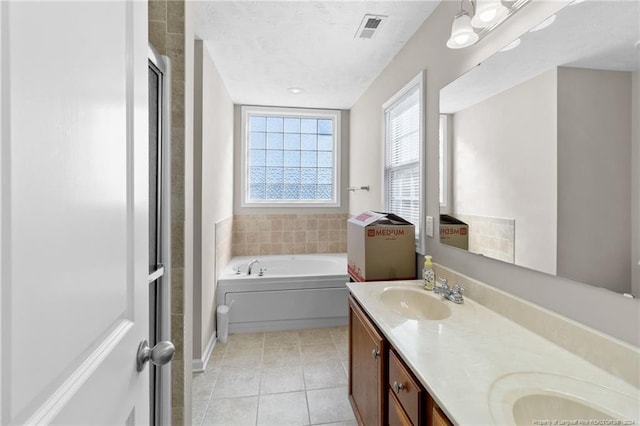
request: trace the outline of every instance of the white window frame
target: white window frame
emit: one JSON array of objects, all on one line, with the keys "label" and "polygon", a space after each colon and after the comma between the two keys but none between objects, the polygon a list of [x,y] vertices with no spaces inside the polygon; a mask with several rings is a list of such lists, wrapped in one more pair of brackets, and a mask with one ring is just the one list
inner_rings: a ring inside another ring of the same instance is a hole
[{"label": "white window frame", "polygon": [[[241,173],[240,177],[241,187],[241,208],[261,208],[265,207],[284,208],[288,207],[299,208],[332,208],[341,207],[341,166],[340,162],[341,150],[341,110],[335,110],[296,108],[274,107],[241,106]],[[334,123],[333,176],[333,195],[332,200],[303,200],[299,201],[289,200],[248,200],[249,189],[248,168],[249,154],[248,143],[250,115],[269,116],[288,116],[331,119]]]},{"label": "white window frame", "polygon": [[451,129],[450,120],[452,116],[445,114],[441,114],[439,118],[439,201],[441,214],[451,214],[451,195],[450,191],[451,175]]},{"label": "white window frame", "polygon": [[383,204],[385,207],[385,211],[389,211],[386,180],[386,139],[387,135],[386,124],[386,112],[391,107],[411,90],[418,86],[419,100],[419,168],[420,173],[419,192],[420,197],[419,204],[419,210],[416,237],[415,239],[416,251],[421,254],[425,253],[424,241],[425,229],[424,216],[425,208],[425,196],[424,192],[425,184],[425,141],[426,125],[425,110],[426,94],[425,90],[426,86],[426,72],[423,70],[410,81],[401,89],[384,103],[382,107],[382,147],[383,151],[382,158],[382,186]]}]

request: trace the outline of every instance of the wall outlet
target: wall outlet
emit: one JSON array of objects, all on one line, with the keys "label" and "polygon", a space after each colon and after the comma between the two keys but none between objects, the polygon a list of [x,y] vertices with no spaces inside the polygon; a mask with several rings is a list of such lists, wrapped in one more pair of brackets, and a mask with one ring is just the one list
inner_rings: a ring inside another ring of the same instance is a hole
[{"label": "wall outlet", "polygon": [[433,217],[431,216],[426,216],[426,235],[429,237],[433,237]]}]

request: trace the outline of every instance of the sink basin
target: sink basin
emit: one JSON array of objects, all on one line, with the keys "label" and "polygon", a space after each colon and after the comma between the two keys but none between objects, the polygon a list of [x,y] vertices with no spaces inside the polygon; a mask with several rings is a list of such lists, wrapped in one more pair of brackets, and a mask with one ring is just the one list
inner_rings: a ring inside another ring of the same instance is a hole
[{"label": "sink basin", "polygon": [[380,301],[390,310],[406,318],[416,320],[441,320],[451,316],[451,311],[447,302],[439,299],[422,289],[402,287],[386,287],[379,296]]},{"label": "sink basin", "polygon": [[603,420],[614,420],[614,417],[582,401],[573,400],[563,395],[545,394],[531,394],[522,397],[515,401],[513,405],[513,415],[517,425],[534,425],[535,421],[542,418],[547,419],[578,419]]},{"label": "sink basin", "polygon": [[589,423],[557,423],[561,424],[626,424],[622,421],[638,420],[640,403],[637,395],[629,395],[610,388],[571,377],[542,372],[519,372],[508,374],[495,381],[490,391],[489,400],[492,415],[496,424],[528,425],[541,424],[546,421],[561,420],[582,420]]}]

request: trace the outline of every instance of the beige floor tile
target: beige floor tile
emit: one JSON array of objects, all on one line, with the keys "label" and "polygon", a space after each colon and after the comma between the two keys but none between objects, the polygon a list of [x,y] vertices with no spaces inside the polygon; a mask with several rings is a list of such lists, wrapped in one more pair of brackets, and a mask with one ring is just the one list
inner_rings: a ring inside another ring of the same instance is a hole
[{"label": "beige floor tile", "polygon": [[210,401],[192,401],[192,425],[197,426],[201,424],[204,418],[209,402]]},{"label": "beige floor tile", "polygon": [[300,391],[306,390],[303,378],[302,366],[289,366],[287,367],[266,368],[262,370],[261,378],[260,395]]},{"label": "beige floor tile", "polygon": [[192,399],[194,402],[205,401],[209,401],[216,381],[214,377],[211,381],[203,380],[194,380],[192,386]]},{"label": "beige floor tile", "polygon": [[249,348],[264,348],[265,333],[260,332],[258,333],[238,333],[229,335],[228,343],[227,341],[226,346],[226,350],[227,352],[231,350],[234,351],[241,350]]},{"label": "beige floor tile", "polygon": [[211,401],[208,408],[202,423],[203,426],[247,426],[256,424],[258,405],[258,396],[251,397],[231,398],[213,400]]},{"label": "beige floor tile", "polygon": [[322,343],[303,345],[300,346],[302,362],[304,363],[321,360],[335,359],[339,359],[339,354],[333,343],[329,342]]},{"label": "beige floor tile", "polygon": [[238,367],[225,367],[220,373],[214,385],[212,396],[213,399],[229,398],[259,395],[260,375],[260,369],[255,369]]},{"label": "beige floor tile", "polygon": [[301,365],[301,361],[300,346],[287,346],[285,347],[265,347],[263,355],[263,360],[262,365],[266,368],[284,366]]},{"label": "beige floor tile", "polygon": [[206,369],[217,368],[221,365],[224,354],[227,348],[218,342],[214,347],[214,348],[210,357],[207,364]]},{"label": "beige floor tile", "polygon": [[308,390],[307,393],[308,404],[311,424],[318,424],[336,422],[353,421],[355,418],[349,403],[347,393],[347,386],[333,388],[313,390]]},{"label": "beige floor tile", "polygon": [[294,426],[305,425],[309,425],[309,414],[307,408],[306,396],[304,391],[300,392],[284,393],[268,395],[261,395],[259,400],[257,426],[285,426],[290,425]]},{"label": "beige floor tile", "polygon": [[307,390],[340,386],[347,384],[347,378],[341,361],[337,359],[333,359],[331,360],[317,361],[304,364],[303,367],[305,386]]},{"label": "beige floor tile", "polygon": [[345,325],[341,327],[334,327],[329,329],[329,331],[334,342],[334,343],[347,342],[348,340],[348,329]]},{"label": "beige floor tile", "polygon": [[324,343],[332,343],[333,341],[331,335],[330,328],[318,328],[316,329],[311,329],[299,330],[298,334],[301,345],[313,344]]},{"label": "beige floor tile", "polygon": [[235,367],[258,368],[262,366],[263,348],[255,348],[251,347],[243,350],[232,350],[226,352],[222,361],[221,366],[222,371],[228,367]]},{"label": "beige floor tile", "polygon": [[286,331],[279,331],[275,332],[265,333],[265,348],[277,347],[288,346],[295,346],[299,344],[298,331],[296,330],[288,330]]},{"label": "beige floor tile", "polygon": [[315,425],[318,426],[357,426],[357,421],[353,420],[353,421],[340,422],[332,423],[324,423],[320,425]]}]

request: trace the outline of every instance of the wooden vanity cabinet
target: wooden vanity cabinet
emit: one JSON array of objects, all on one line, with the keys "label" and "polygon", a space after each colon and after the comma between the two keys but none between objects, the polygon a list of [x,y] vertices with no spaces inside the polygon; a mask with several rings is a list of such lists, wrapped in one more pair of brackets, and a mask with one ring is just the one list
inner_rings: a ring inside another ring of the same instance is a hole
[{"label": "wooden vanity cabinet", "polygon": [[392,404],[397,404],[403,410],[411,425],[426,425],[427,393],[426,391],[413,376],[394,350],[390,348],[389,353],[388,384],[389,388],[389,411],[392,411]]},{"label": "wooden vanity cabinet", "polygon": [[386,382],[387,344],[385,339],[354,299],[349,296],[349,399],[357,421],[361,425],[374,426],[386,424]]},{"label": "wooden vanity cabinet", "polygon": [[399,426],[452,426],[452,424],[422,386],[395,350],[386,340],[354,298],[350,294],[349,299],[349,399],[359,425],[370,426],[380,425]]}]

